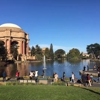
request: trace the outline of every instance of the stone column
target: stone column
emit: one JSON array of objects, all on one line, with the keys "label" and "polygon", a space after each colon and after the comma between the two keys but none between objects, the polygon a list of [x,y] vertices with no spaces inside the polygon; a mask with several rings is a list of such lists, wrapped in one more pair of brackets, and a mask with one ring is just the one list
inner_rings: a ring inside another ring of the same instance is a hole
[{"label": "stone column", "polygon": [[11,52],[10,53],[11,44],[11,40],[9,38],[9,55]]},{"label": "stone column", "polygon": [[19,44],[19,54],[22,54],[22,41],[20,41]]},{"label": "stone column", "polygon": [[23,41],[23,54],[25,54],[25,41]]},{"label": "stone column", "polygon": [[5,46],[7,49],[7,40],[5,39],[4,43],[5,41]]},{"label": "stone column", "polygon": [[27,42],[26,49],[26,53],[28,56],[28,53],[29,47]]},{"label": "stone column", "polygon": [[10,53],[10,52],[11,40],[9,38],[7,41],[6,47],[7,45],[7,49],[9,55]]}]

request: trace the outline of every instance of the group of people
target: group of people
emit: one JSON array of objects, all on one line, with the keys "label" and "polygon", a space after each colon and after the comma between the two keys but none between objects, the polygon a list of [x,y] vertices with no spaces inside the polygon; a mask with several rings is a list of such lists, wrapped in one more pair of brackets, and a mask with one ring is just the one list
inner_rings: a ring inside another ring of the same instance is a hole
[{"label": "group of people", "polygon": [[30,79],[30,80],[35,79],[36,83],[38,80],[38,71],[37,70],[35,71],[30,71],[29,75]]},{"label": "group of people", "polygon": [[[89,84],[87,85],[92,86],[93,84],[94,79],[93,81],[93,75],[91,74],[89,75],[88,73],[87,75],[83,74],[82,73],[81,78],[84,85],[85,85]],[[37,70],[35,71],[30,71],[29,74],[30,80],[35,79],[36,83],[38,80],[38,71]],[[57,73],[54,73],[53,76],[53,81],[56,82],[58,81],[59,77]],[[72,72],[70,79],[70,82],[75,83],[75,74]],[[66,80],[66,74],[64,71],[61,79],[61,80],[65,82]],[[6,77],[7,77],[5,70],[2,75],[3,77],[3,82],[6,81]],[[18,80],[20,79],[19,75],[20,77],[19,73],[20,74],[18,70],[17,69],[16,76],[17,81]],[[98,82],[100,82],[100,71],[98,71]],[[43,76],[44,78],[44,73],[45,73],[43,69],[42,77]]]},{"label": "group of people", "polygon": [[94,70],[100,71],[100,66],[98,66],[94,65],[93,67],[93,71]]},{"label": "group of people", "polygon": [[[6,79],[7,77],[6,71],[3,71],[2,75],[3,79],[3,82],[9,80],[9,79],[10,78]],[[15,75],[17,80],[19,79],[19,72],[17,71]]]},{"label": "group of people", "polygon": [[[83,69],[83,71],[86,71],[86,66],[84,66]],[[89,71],[89,66],[87,64],[87,71]]]},{"label": "group of people", "polygon": [[[75,83],[75,74],[72,72],[70,79],[70,82]],[[58,81],[58,77],[59,78],[57,73],[54,73],[53,76],[53,81],[56,82]],[[61,79],[61,81],[66,82],[66,73],[64,71]]]},{"label": "group of people", "polygon": [[93,75],[91,74],[92,75],[86,74],[87,75],[83,74],[81,76],[82,81],[84,85],[85,86],[89,86],[87,85],[92,86],[93,84]]}]

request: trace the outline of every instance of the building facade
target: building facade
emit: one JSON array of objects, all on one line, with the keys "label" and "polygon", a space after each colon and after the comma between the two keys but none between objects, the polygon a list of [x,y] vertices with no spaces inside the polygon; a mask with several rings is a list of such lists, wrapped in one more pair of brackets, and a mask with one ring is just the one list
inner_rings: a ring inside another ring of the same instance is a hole
[{"label": "building facade", "polygon": [[29,38],[28,34],[21,29],[22,28],[18,26],[18,25],[10,23],[7,23],[0,25],[0,41],[3,41],[7,50],[9,56],[11,53],[11,46],[13,43],[17,43],[16,44],[18,48],[18,53],[20,56],[20,54],[24,56],[28,56],[29,54],[28,55],[29,51]]}]

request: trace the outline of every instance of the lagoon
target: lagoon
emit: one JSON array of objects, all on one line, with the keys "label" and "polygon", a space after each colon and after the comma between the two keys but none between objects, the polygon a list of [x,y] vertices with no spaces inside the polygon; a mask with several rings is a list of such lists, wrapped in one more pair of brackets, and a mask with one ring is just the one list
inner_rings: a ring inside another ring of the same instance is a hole
[{"label": "lagoon", "polygon": [[[82,60],[79,62],[75,63],[71,63],[65,60],[63,61],[48,61],[46,62],[46,66],[45,73],[46,71],[45,75],[48,76],[52,76],[55,71],[58,75],[60,79],[61,78],[64,71],[66,73],[66,77],[71,77],[71,73],[74,72],[76,78],[80,79],[81,75],[80,77],[79,71],[84,69],[83,68],[85,65],[87,68],[87,64],[90,68],[93,68],[94,65],[98,65],[97,64],[96,62],[90,62],[89,58],[88,60]],[[11,77],[15,77],[15,74],[17,70],[20,72],[20,77],[27,76],[28,76],[30,71],[33,71],[38,70],[39,76],[43,75],[42,74],[43,69],[44,65],[43,62],[24,62],[22,63],[9,64],[5,67],[1,66],[0,69],[0,76],[1,76],[3,71],[5,70],[7,74],[7,76],[13,78]]]}]

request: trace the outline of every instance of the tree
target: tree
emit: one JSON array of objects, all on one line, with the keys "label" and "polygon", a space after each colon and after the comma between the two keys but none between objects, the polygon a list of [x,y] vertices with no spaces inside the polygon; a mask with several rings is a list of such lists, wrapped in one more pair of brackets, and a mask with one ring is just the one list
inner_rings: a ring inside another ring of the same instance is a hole
[{"label": "tree", "polygon": [[18,53],[18,49],[17,42],[15,40],[13,43],[12,41],[11,48],[11,53],[13,56],[13,58],[17,59]]},{"label": "tree", "polygon": [[35,56],[36,52],[35,53],[35,48],[36,47],[32,46],[31,51],[31,56]]},{"label": "tree", "polygon": [[40,46],[36,45],[35,48],[35,55],[37,60],[42,60],[43,53],[42,52],[42,48],[41,50]]},{"label": "tree", "polygon": [[92,54],[94,59],[96,56],[96,59],[99,55],[100,57],[100,44],[96,43],[94,44],[87,45],[87,49],[86,47],[88,54]]},{"label": "tree", "polygon": [[42,48],[41,50],[40,46],[36,45],[35,50],[35,54],[38,54],[42,56]]},{"label": "tree", "polygon": [[64,58],[63,57],[65,53],[66,52],[62,49],[59,49],[55,51],[55,57],[56,59],[60,58]]},{"label": "tree", "polygon": [[71,49],[67,55],[67,59],[70,60],[80,60],[80,51],[78,49],[74,48],[72,49]]},{"label": "tree", "polygon": [[7,51],[4,45],[4,42],[2,41],[0,41],[0,60],[3,60],[1,61],[6,60],[7,56]]},{"label": "tree", "polygon": [[50,57],[50,52],[49,48],[46,48],[44,53],[46,58],[49,59]]},{"label": "tree", "polygon": [[52,59],[54,59],[53,47],[52,43],[51,45],[50,43],[50,59],[54,60]]}]

